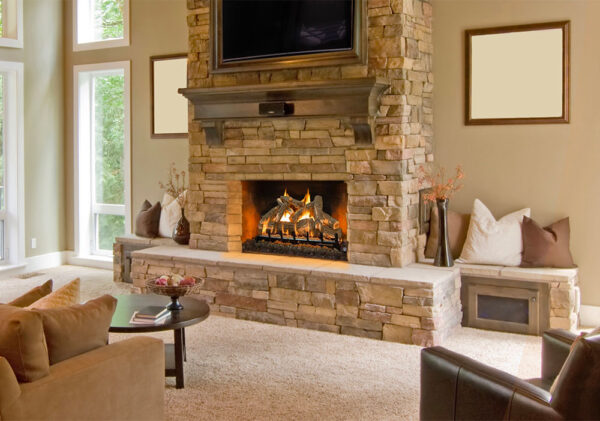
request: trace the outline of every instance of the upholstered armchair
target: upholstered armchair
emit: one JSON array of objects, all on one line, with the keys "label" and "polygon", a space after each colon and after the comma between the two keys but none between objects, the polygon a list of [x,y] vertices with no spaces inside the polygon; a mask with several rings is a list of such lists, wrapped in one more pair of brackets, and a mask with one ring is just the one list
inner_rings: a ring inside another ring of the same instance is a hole
[{"label": "upholstered armchair", "polygon": [[600,419],[600,335],[588,335],[578,339],[576,334],[563,330],[551,330],[544,333],[542,348],[542,378],[523,380],[441,347],[423,348],[421,355],[421,385],[420,418],[426,420],[521,420]]}]

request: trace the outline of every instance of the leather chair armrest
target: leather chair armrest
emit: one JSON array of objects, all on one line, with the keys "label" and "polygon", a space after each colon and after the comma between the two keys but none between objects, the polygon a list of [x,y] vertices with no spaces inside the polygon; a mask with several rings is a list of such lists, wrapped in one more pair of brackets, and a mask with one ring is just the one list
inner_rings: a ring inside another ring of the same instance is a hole
[{"label": "leather chair armrest", "polygon": [[[527,413],[530,418],[534,418],[540,408],[549,408],[550,394],[544,390],[528,383],[516,377],[441,347],[435,347],[421,350],[421,389],[420,416],[422,420],[451,419],[502,419],[510,415],[514,396],[519,395],[517,414]],[[524,406],[528,407],[528,403],[533,408],[531,411],[519,410]],[[547,414],[539,415],[541,420]]]},{"label": "leather chair armrest", "polygon": [[13,371],[7,360],[0,356],[0,419],[3,419],[3,411],[14,403],[18,399],[21,394],[21,390],[19,384]]},{"label": "leather chair armrest", "polygon": [[560,371],[569,354],[571,345],[579,335],[567,330],[559,329],[553,329],[544,332],[542,342],[542,379],[547,382],[552,383]]}]

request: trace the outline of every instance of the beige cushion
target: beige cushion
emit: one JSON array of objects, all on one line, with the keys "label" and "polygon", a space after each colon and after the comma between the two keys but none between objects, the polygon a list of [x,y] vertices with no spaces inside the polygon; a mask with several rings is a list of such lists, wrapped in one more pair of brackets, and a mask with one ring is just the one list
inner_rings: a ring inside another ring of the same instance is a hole
[{"label": "beige cushion", "polygon": [[526,208],[506,215],[497,221],[488,208],[479,200],[475,199],[467,236],[458,262],[477,264],[485,264],[507,266],[519,266],[521,262],[521,256],[523,247],[522,240],[521,224],[524,216],[530,217],[530,209]]},{"label": "beige cushion", "polygon": [[80,279],[78,278],[74,280],[30,305],[26,308],[46,309],[64,307],[80,303]]},{"label": "beige cushion", "polygon": [[39,314],[16,307],[5,305],[0,305],[0,356],[7,360],[19,382],[31,382],[49,375],[49,360],[42,322],[42,318]]},{"label": "beige cushion", "polygon": [[108,332],[117,301],[113,296],[105,295],[85,303],[62,308],[36,309],[31,311],[41,316],[48,349],[49,360],[51,365],[108,344]]},{"label": "beige cushion", "polygon": [[[162,208],[160,216],[159,229],[159,237],[172,238],[173,231],[178,221],[181,217],[181,207],[176,199],[167,193],[165,193],[162,202]],[[187,194],[184,191],[182,195]]]},{"label": "beige cushion", "polygon": [[[448,234],[451,252],[455,259],[459,257],[463,247],[467,234],[470,218],[470,214],[462,214],[452,211],[448,211]],[[430,226],[425,252],[425,257],[430,258],[435,258],[438,246],[439,232],[439,221],[437,208],[434,204],[431,211]]]},{"label": "beige cushion", "polygon": [[26,307],[32,304],[43,297],[51,293],[53,284],[51,279],[40,285],[35,287],[19,297],[6,304],[17,307]]}]

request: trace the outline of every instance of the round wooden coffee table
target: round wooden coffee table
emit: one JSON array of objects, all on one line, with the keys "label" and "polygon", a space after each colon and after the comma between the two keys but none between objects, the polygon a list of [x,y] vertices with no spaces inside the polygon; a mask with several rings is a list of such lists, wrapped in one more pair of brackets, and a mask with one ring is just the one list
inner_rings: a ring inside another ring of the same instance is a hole
[{"label": "round wooden coffee table", "polygon": [[179,299],[184,308],[180,310],[171,312],[171,317],[161,324],[153,325],[142,325],[129,323],[133,313],[147,306],[166,306],[172,302],[169,297],[151,294],[134,294],[130,295],[120,295],[116,296],[118,303],[108,332],[121,333],[143,333],[170,330],[174,330],[174,344],[165,344],[165,377],[176,377],[176,388],[184,388],[184,380],[183,363],[186,359],[185,334],[184,328],[201,322],[209,316],[210,310],[206,302],[187,297],[183,297]]}]

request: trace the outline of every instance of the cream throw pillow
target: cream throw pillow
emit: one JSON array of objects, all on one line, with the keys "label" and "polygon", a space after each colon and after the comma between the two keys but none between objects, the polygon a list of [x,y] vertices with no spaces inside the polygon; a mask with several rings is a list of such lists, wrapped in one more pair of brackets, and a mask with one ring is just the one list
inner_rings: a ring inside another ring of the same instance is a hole
[{"label": "cream throw pillow", "polygon": [[480,200],[475,199],[469,227],[466,240],[458,262],[465,263],[498,265],[505,266],[520,266],[522,254],[522,239],[521,226],[524,216],[530,217],[530,209],[526,208],[506,215],[497,221],[487,207]]},{"label": "cream throw pillow", "polygon": [[172,196],[165,192],[161,205],[162,207],[159,224],[159,236],[162,237],[171,238],[174,229],[178,221],[181,217],[181,208],[177,200]]}]

